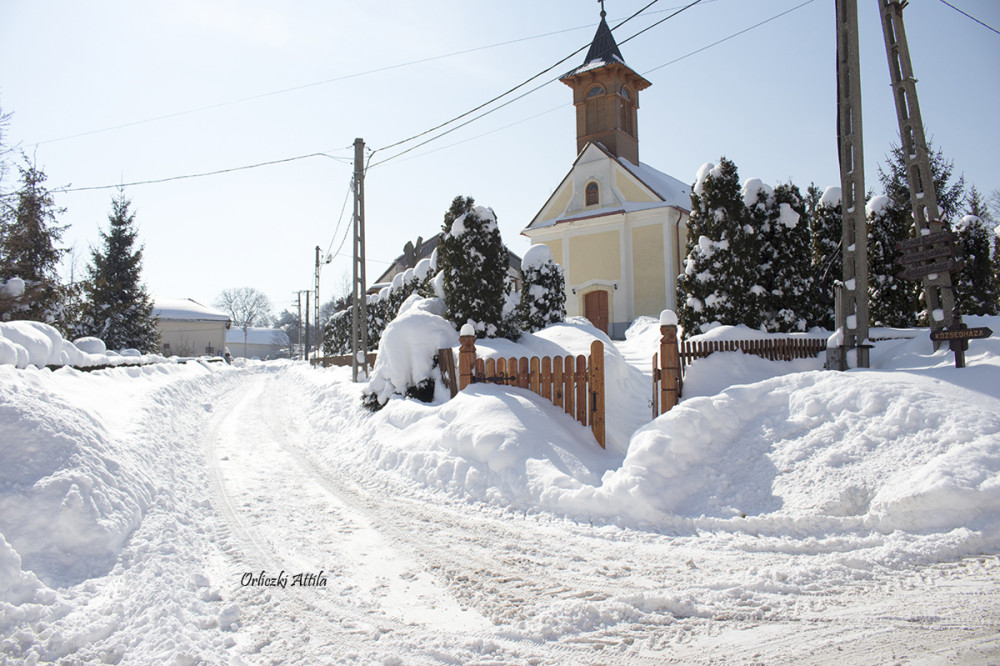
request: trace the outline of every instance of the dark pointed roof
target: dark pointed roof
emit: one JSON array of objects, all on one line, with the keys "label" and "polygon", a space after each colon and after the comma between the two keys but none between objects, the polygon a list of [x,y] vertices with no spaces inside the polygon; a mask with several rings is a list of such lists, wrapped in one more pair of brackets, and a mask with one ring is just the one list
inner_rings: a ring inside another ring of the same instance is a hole
[{"label": "dark pointed roof", "polygon": [[608,25],[602,11],[601,16],[601,20],[594,38],[583,64],[585,66],[595,61],[600,61],[606,63],[612,62],[616,59],[624,64],[624,59]]}]

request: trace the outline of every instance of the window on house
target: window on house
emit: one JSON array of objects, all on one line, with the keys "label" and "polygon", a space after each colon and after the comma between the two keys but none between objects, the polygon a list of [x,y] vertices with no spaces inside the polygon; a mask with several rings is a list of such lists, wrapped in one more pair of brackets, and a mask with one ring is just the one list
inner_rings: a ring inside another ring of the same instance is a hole
[{"label": "window on house", "polygon": [[599,191],[599,185],[595,182],[589,182],[585,189],[585,205],[588,206],[596,205],[600,202]]},{"label": "window on house", "polygon": [[605,94],[605,91],[603,87],[599,85],[597,85],[588,90],[586,97],[590,98]]}]

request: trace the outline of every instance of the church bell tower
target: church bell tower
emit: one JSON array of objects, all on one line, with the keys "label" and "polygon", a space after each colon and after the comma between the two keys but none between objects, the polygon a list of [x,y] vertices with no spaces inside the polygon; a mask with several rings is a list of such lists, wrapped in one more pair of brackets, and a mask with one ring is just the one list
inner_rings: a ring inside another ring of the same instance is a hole
[{"label": "church bell tower", "polygon": [[572,89],[576,115],[578,155],[588,142],[600,143],[613,154],[635,164],[639,164],[637,123],[638,93],[652,84],[626,65],[608,24],[602,2],[601,21],[583,64],[559,79]]}]

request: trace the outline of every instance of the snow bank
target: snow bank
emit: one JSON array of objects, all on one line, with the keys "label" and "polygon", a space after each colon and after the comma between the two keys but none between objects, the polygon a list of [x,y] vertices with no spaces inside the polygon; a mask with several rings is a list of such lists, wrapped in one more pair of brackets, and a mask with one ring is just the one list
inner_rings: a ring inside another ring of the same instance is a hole
[{"label": "snow bank", "polygon": [[384,404],[393,396],[399,397],[405,395],[408,390],[428,380],[435,380],[435,399],[440,401],[448,398],[448,392],[441,379],[440,372],[433,363],[439,349],[455,347],[459,339],[453,325],[443,318],[445,310],[443,302],[436,298],[423,298],[413,293],[403,303],[396,318],[388,324],[382,335],[367,392],[374,395],[380,404]]},{"label": "snow bank", "polygon": [[23,369],[30,365],[40,368],[48,366],[63,366],[86,367],[124,365],[136,365],[169,361],[164,357],[157,355],[144,355],[134,350],[124,350],[122,355],[107,351],[103,341],[92,337],[81,338],[75,342],[67,341],[53,326],[35,321],[13,321],[0,323],[0,366],[7,365]]}]

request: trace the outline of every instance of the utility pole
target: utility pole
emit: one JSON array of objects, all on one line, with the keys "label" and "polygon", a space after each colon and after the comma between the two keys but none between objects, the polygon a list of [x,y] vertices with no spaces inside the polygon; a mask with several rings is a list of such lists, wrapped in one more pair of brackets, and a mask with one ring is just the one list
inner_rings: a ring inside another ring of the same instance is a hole
[{"label": "utility pole", "polygon": [[364,193],[364,140],[357,137],[355,141],[354,203],[353,266],[351,351],[352,355],[352,378],[356,383],[360,378],[368,379],[368,363],[367,304],[365,266]]},{"label": "utility pole", "polygon": [[301,295],[301,291],[297,292],[297,304],[298,308],[297,325],[297,344],[300,350],[302,349],[302,314]]},{"label": "utility pole", "polygon": [[319,246],[315,246],[315,270],[314,283],[315,309],[314,307],[317,335],[317,351],[322,347],[322,328],[320,324],[320,253],[321,251]]},{"label": "utility pole", "polygon": [[841,179],[843,283],[837,287],[836,327],[842,332],[843,338],[835,365],[842,370],[847,369],[847,351],[856,349],[857,367],[869,368],[869,344],[868,340],[869,320],[867,240],[862,128],[861,96],[858,31],[857,0],[837,0],[836,5],[837,36],[838,147]]},{"label": "utility pole", "polygon": [[[308,360],[309,346],[309,304],[310,290],[299,290],[297,293],[298,298],[299,316],[299,342],[302,347],[302,360]],[[302,296],[304,293],[306,297],[306,309],[304,339],[304,346],[302,345],[303,341],[302,336]]]},{"label": "utility pole", "polygon": [[[941,216],[936,197],[929,157],[917,96],[916,88],[901,11],[908,3],[897,0],[878,0],[892,87],[894,95],[901,140],[901,147],[908,178],[914,222],[914,235],[917,239],[949,231]],[[941,331],[952,324],[955,302],[949,267],[945,265],[939,270],[923,275],[922,284],[931,332]],[[940,346],[941,342],[935,342],[935,350]],[[950,246],[950,237],[943,241]]]}]

